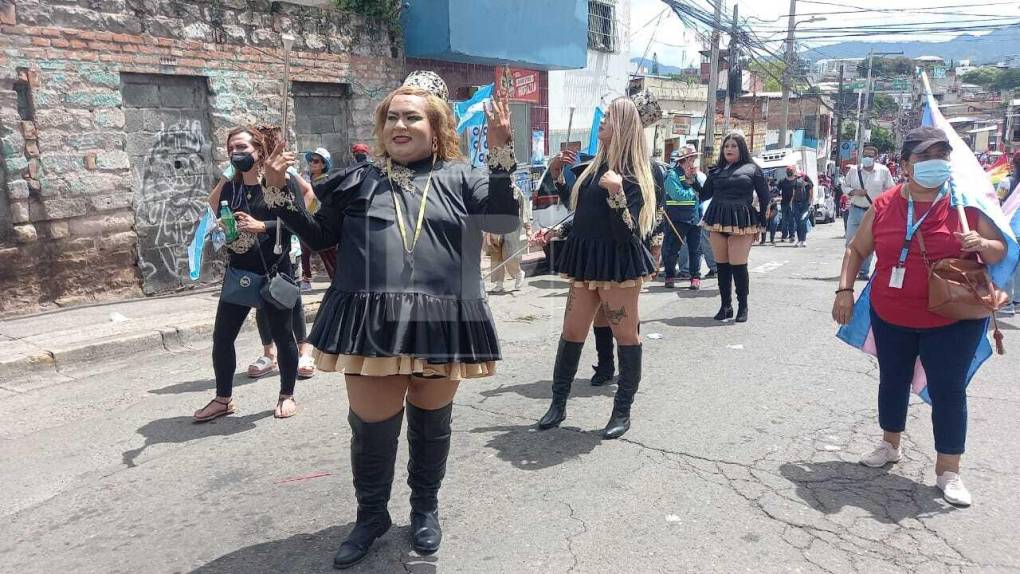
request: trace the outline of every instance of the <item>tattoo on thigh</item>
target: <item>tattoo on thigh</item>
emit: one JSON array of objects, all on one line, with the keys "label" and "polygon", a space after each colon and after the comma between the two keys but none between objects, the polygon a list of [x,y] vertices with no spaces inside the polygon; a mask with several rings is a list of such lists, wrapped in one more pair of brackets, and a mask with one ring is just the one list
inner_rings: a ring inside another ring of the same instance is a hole
[{"label": "tattoo on thigh", "polygon": [[574,300],[575,292],[574,288],[572,286],[568,291],[565,311],[569,313],[572,309],[572,305]]},{"label": "tattoo on thigh", "polygon": [[608,302],[603,304],[604,312],[608,321],[614,325],[620,325],[627,316],[625,306],[622,306],[618,309],[613,309]]}]

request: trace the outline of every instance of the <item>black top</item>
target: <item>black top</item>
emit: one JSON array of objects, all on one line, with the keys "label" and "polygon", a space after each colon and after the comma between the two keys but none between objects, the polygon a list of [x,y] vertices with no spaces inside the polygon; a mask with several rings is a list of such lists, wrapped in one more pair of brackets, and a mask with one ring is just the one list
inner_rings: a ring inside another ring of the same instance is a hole
[{"label": "black top", "polygon": [[[285,227],[282,232],[281,242],[284,250],[283,256],[274,254],[276,235],[276,217],[265,202],[262,185],[248,186],[237,180],[230,180],[223,185],[220,195],[220,202],[227,201],[232,213],[243,211],[255,219],[265,223],[267,228],[265,232],[257,235],[239,231],[238,239],[227,244],[229,265],[236,268],[257,273],[266,273],[268,267],[279,261],[279,268],[288,273],[291,266],[289,256],[291,241],[291,231]],[[294,181],[288,181],[288,186],[293,194],[300,199],[300,191]],[[217,206],[217,218],[221,214]]]},{"label": "black top", "polygon": [[504,235],[519,228],[519,208],[511,187],[511,171],[474,169],[464,161],[437,161],[431,180],[420,237],[411,255],[405,251],[394,201],[399,202],[408,246],[412,242],[432,164],[431,158],[407,166],[393,165],[393,181],[384,173],[385,165],[360,164],[341,171],[313,187],[322,207],[312,216],[288,197],[272,199],[273,211],[315,251],[338,245],[337,267],[345,272],[337,273],[325,298],[309,340],[325,353],[370,356],[408,355],[434,362],[483,362],[500,358],[492,317],[485,299],[480,266],[482,231]]},{"label": "black top", "polygon": [[750,208],[753,202],[754,196],[757,195],[759,206],[758,213],[761,221],[765,220],[765,213],[769,200],[769,190],[762,170],[753,162],[730,164],[724,167],[715,167],[710,172],[701,195],[701,201],[713,199],[706,214],[706,222],[708,222],[709,214],[720,209],[743,208]]},{"label": "black top", "polygon": [[784,178],[777,183],[781,194],[781,203],[785,205],[789,205],[793,199],[796,189],[803,189],[803,181],[799,178],[790,179],[788,178]]}]

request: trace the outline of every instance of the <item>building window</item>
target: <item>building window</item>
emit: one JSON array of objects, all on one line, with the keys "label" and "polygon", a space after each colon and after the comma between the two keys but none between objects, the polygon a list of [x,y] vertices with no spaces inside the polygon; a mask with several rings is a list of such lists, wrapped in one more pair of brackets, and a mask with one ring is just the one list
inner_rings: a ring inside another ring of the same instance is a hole
[{"label": "building window", "polygon": [[616,24],[615,3],[611,0],[589,0],[588,4],[589,10],[588,45],[589,49],[607,52],[615,52],[617,47],[616,42]]}]

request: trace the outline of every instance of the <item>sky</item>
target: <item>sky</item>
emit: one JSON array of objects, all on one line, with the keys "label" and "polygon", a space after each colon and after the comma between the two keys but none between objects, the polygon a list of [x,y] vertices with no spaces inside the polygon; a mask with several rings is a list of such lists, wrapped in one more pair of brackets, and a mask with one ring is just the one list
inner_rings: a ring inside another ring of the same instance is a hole
[{"label": "sky", "polygon": [[[823,35],[828,27],[859,26],[863,28],[880,23],[910,24],[955,21],[959,19],[978,21],[981,15],[1009,16],[1020,20],[1020,2],[1007,3],[989,0],[983,4],[975,0],[947,0],[936,3],[926,0],[798,0],[797,5],[798,22],[815,18],[826,18],[822,21],[797,23],[797,33],[806,37]],[[672,11],[667,9],[661,20],[656,20],[666,7],[660,0],[631,0],[631,55],[640,58],[647,50],[649,60],[653,52],[658,53],[660,63],[676,66],[697,64],[701,47],[697,34],[687,28]],[[747,23],[761,38],[784,39],[790,0],[738,0],[740,20],[751,18]],[[728,22],[732,19],[733,0],[724,0],[723,19]],[[918,40],[917,36],[887,36],[871,38],[884,41],[907,40]],[[948,33],[944,35],[928,34],[924,39],[928,41],[946,41],[956,34]],[[824,50],[825,40],[816,39],[804,43]],[[885,12],[839,13],[858,9],[894,10]],[[693,0],[694,4],[711,10],[709,0]],[[930,13],[932,6],[940,6],[944,12],[940,15]],[[781,43],[769,44],[776,51],[781,50]],[[946,29],[950,31],[954,24],[947,24]],[[729,39],[723,36],[723,46]]]}]

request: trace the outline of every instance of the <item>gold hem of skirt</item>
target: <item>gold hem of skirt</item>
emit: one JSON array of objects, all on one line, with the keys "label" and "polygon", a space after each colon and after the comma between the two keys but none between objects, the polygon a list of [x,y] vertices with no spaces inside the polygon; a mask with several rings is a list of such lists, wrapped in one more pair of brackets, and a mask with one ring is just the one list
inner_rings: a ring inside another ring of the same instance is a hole
[{"label": "gold hem of skirt", "polygon": [[751,235],[763,233],[763,228],[759,226],[745,227],[741,227],[723,226],[719,224],[709,225],[706,224],[702,226],[707,230],[734,235]]},{"label": "gold hem of skirt", "polygon": [[625,288],[640,287],[643,283],[651,280],[651,275],[648,275],[620,282],[592,280],[578,280],[562,272],[559,277],[570,280],[572,286],[583,288],[590,290],[618,288]]},{"label": "gold hem of skirt", "polygon": [[428,363],[425,359],[404,355],[389,357],[368,357],[356,355],[342,355],[323,353],[317,349],[312,352],[317,369],[326,372],[341,372],[345,374],[365,376],[382,376],[405,375],[424,377],[440,377],[455,381],[493,376],[496,371],[496,361],[477,363],[452,362],[446,363]]}]

